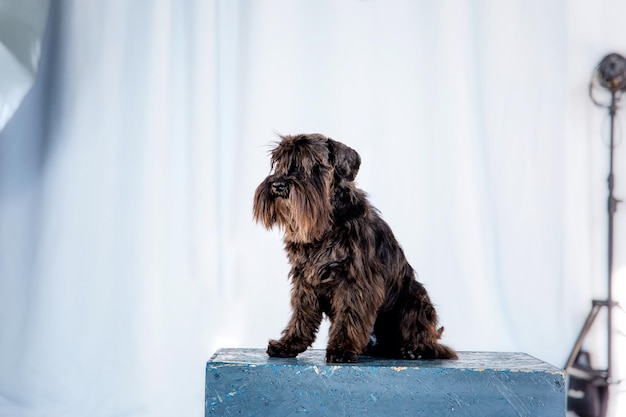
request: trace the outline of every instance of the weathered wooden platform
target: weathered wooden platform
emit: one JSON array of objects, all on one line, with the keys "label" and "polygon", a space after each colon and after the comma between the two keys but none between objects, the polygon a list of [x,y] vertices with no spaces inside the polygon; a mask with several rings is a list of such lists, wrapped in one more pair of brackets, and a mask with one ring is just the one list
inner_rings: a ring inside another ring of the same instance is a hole
[{"label": "weathered wooden platform", "polygon": [[564,371],[523,353],[459,352],[459,361],[427,360],[407,361],[360,357],[357,364],[334,365],[325,363],[323,350],[310,350],[293,359],[268,358],[263,349],[221,349],[207,362],[205,415],[231,416],[394,416],[523,417],[564,417],[566,412]]}]

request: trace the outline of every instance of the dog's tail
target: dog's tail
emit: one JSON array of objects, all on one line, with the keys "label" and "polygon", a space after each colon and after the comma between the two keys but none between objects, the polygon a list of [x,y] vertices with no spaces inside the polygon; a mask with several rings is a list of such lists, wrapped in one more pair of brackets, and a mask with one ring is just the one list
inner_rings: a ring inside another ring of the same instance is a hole
[{"label": "dog's tail", "polygon": [[439,339],[441,338],[443,333],[445,329],[443,326],[441,327],[437,330],[438,338]]},{"label": "dog's tail", "polygon": [[[425,352],[425,357],[430,357],[434,359],[458,359],[458,355],[455,350],[445,345],[437,343],[430,347],[429,352]],[[442,326],[437,330],[438,338],[439,339],[441,338],[444,331],[444,327]]]}]

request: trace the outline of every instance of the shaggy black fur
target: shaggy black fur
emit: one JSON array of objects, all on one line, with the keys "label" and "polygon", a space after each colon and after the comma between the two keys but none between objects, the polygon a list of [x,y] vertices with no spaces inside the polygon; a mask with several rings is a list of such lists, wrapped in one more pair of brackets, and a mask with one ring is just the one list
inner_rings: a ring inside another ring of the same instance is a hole
[{"label": "shaggy black fur", "polygon": [[348,146],[319,134],[283,136],[271,154],[272,173],[257,188],[254,199],[253,217],[267,228],[277,226],[283,230],[285,247],[291,266],[292,293],[291,297],[292,317],[279,340],[270,340],[267,353],[276,357],[293,357],[306,350],[314,341],[324,313],[331,321],[326,357],[327,362],[355,362],[359,354],[408,359],[427,358],[452,359],[457,357],[455,351],[439,342],[443,328],[438,328],[437,314],[423,285],[419,283],[392,231],[354,181],[361,163],[359,154]]}]

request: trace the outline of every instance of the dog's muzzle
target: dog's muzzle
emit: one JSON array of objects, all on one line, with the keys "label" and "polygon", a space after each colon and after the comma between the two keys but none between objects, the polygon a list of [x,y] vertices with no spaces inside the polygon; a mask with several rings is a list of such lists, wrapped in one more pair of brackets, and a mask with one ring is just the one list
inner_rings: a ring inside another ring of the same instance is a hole
[{"label": "dog's muzzle", "polygon": [[273,180],[270,185],[270,194],[274,197],[280,197],[287,198],[289,195],[289,185],[287,181],[281,180]]}]

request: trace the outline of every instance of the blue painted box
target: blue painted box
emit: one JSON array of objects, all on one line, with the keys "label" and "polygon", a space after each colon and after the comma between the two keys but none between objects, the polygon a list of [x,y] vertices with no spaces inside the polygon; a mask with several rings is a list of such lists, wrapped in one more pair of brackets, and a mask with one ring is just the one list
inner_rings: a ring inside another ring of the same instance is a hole
[{"label": "blue painted box", "polygon": [[412,416],[505,417],[509,416],[562,417],[566,414],[565,371],[522,353],[459,352],[459,361],[427,360],[407,361],[360,357],[357,364],[325,364],[323,350],[310,350],[293,359],[268,358],[263,349],[221,349],[207,362],[205,411],[206,415],[231,416]]}]

